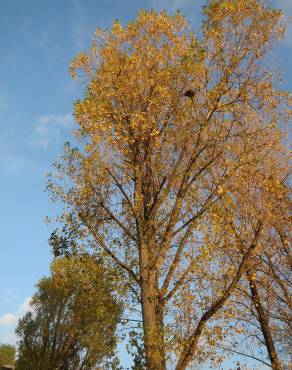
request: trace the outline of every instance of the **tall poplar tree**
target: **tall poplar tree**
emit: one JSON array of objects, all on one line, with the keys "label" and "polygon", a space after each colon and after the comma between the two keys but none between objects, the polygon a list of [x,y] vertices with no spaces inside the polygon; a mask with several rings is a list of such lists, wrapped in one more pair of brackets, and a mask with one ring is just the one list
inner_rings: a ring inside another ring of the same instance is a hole
[{"label": "tall poplar tree", "polygon": [[[261,237],[270,224],[277,206],[277,199],[271,195],[286,168],[281,159],[286,157],[282,142],[281,124],[288,119],[287,104],[290,95],[275,88],[273,70],[265,58],[272,44],[284,35],[282,12],[268,7],[262,0],[210,0],[204,8],[204,20],[199,38],[182,15],[141,11],[135,20],[124,27],[117,20],[108,31],[97,30],[89,52],[80,53],[71,64],[72,75],[76,78],[80,71],[85,83],[84,97],[75,103],[74,115],[79,127],[74,133],[79,141],[78,149],[66,144],[63,159],[57,166],[57,181],[50,181],[48,185],[55,199],[61,199],[65,204],[63,220],[87,238],[92,248],[100,250],[124,271],[130,291],[138,292],[136,304],[141,305],[147,370],[162,370],[169,366],[182,370],[208,358],[216,342],[221,341],[224,322],[220,315],[229,310],[228,303],[239,283],[245,278],[252,259],[262,251]],[[232,230],[230,221],[242,238],[241,244],[234,233],[228,238],[221,238]],[[227,254],[234,255],[231,267]],[[270,170],[277,174],[270,178]],[[222,224],[223,214],[228,216]]]}]

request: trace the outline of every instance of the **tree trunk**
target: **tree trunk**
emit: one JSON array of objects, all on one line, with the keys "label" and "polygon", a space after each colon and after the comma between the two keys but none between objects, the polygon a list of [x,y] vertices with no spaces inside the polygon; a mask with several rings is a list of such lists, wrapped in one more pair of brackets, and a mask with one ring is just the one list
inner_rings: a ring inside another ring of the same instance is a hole
[{"label": "tree trunk", "polygon": [[283,370],[278,356],[276,350],[271,332],[268,318],[267,314],[262,304],[260,296],[257,287],[256,283],[253,279],[252,272],[247,270],[247,275],[249,283],[252,296],[252,300],[258,315],[258,318],[264,338],[272,368],[274,370]]},{"label": "tree trunk", "polygon": [[141,295],[143,320],[144,336],[147,370],[166,370],[163,323],[163,304],[159,301],[158,294],[158,286],[156,277],[154,273],[150,272],[147,279],[142,279]]}]

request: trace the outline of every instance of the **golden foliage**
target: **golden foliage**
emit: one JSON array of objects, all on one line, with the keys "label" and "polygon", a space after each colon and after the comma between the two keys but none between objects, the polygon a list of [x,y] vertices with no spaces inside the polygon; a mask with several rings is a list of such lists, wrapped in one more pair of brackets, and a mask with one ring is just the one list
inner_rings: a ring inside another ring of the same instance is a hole
[{"label": "golden foliage", "polygon": [[[141,11],[134,21],[125,26],[116,21],[108,31],[97,30],[90,50],[77,56],[70,67],[73,77],[82,76],[86,84],[85,97],[75,103],[75,117],[79,127],[77,137],[83,145],[82,151],[67,151],[64,157],[65,165],[58,168],[69,177],[69,192],[63,186],[53,188],[63,199],[85,228],[97,247],[129,274],[131,284],[139,290],[143,312],[146,356],[149,369],[164,369],[166,358],[165,348],[178,357],[177,370],[184,370],[196,356],[197,361],[203,360],[211,353],[198,345],[204,336],[212,351],[217,342],[223,338],[223,326],[234,317],[236,311],[229,299],[242,280],[253,258],[263,252],[265,245],[260,240],[279,217],[285,192],[285,177],[287,173],[287,155],[282,143],[283,133],[280,125],[290,119],[289,102],[290,94],[275,88],[273,70],[264,62],[267,51],[276,40],[282,37],[284,28],[281,12],[267,7],[261,0],[210,0],[204,10],[205,17],[200,38],[195,35],[182,15]],[[207,323],[218,321],[220,315],[222,320],[211,336]]]}]

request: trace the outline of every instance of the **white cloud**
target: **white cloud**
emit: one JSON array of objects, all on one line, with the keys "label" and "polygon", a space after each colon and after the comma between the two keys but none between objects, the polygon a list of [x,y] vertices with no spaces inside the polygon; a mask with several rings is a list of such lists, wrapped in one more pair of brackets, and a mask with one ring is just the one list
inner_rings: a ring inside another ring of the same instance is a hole
[{"label": "white cloud", "polygon": [[32,144],[37,147],[42,147],[40,148],[46,149],[52,145],[60,140],[63,131],[72,128],[74,120],[73,119],[72,114],[58,115],[50,114],[52,115],[40,115],[37,119],[35,124],[33,128],[32,137]]},{"label": "white cloud", "polygon": [[26,312],[30,309],[29,305],[31,300],[31,297],[27,297],[17,308],[15,312],[10,313],[6,313],[1,316],[0,317],[0,342],[3,343],[15,344],[17,339],[15,333],[14,333],[19,319],[24,316]]},{"label": "white cloud", "polygon": [[10,313],[6,313],[8,314],[5,314],[1,316],[0,317],[0,326],[2,325],[4,326],[16,324],[17,320],[17,319],[16,315]]},{"label": "white cloud", "polygon": [[8,331],[6,332],[5,332],[1,335],[0,333],[1,343],[9,344],[14,345],[15,345],[17,341],[17,337],[14,331]]},{"label": "white cloud", "polygon": [[26,314],[31,308],[30,306],[31,302],[31,297],[27,297],[24,301],[19,307],[17,311],[17,316],[21,316],[20,317]]}]

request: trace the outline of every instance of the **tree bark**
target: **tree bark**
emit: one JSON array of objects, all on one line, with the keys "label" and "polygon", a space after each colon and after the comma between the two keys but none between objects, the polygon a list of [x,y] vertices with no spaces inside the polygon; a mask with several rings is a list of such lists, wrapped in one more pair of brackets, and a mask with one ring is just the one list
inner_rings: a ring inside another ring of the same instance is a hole
[{"label": "tree bark", "polygon": [[281,363],[277,354],[273,338],[271,332],[269,324],[269,320],[266,312],[263,306],[257,287],[256,281],[254,281],[252,272],[249,269],[246,273],[249,283],[252,299],[255,308],[257,312],[258,318],[264,338],[267,350],[271,364],[272,370],[282,370]]},{"label": "tree bark", "polygon": [[147,370],[166,370],[163,322],[163,305],[159,300],[157,280],[155,274],[151,272],[146,280],[142,279],[141,290],[142,310],[143,318],[144,340],[145,346]]}]

